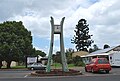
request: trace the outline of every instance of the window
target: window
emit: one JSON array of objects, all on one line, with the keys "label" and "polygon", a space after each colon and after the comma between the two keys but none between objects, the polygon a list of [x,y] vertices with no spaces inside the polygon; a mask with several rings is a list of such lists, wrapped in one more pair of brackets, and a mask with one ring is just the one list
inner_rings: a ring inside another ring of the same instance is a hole
[{"label": "window", "polygon": [[107,64],[108,63],[107,59],[98,59],[98,64]]}]

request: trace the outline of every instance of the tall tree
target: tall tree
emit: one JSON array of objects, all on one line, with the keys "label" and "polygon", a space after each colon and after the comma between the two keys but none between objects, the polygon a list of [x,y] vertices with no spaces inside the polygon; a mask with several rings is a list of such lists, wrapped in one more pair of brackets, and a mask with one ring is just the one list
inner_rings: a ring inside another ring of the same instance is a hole
[{"label": "tall tree", "polygon": [[32,39],[31,32],[27,30],[24,26],[20,20],[20,22],[12,21],[7,21],[3,23],[0,23],[0,54],[2,58],[3,61],[4,59],[7,63],[7,68],[10,68],[10,65],[12,61],[18,61],[23,60],[24,57],[31,54],[32,46]]},{"label": "tall tree", "polygon": [[110,48],[111,47],[107,44],[105,44],[103,48],[106,49],[106,48]]},{"label": "tall tree", "polygon": [[36,50],[34,55],[38,56],[39,54],[41,57],[45,57],[47,55],[45,53],[39,50]]},{"label": "tall tree", "polygon": [[88,51],[87,48],[89,48],[89,45],[90,47],[93,42],[93,40],[91,40],[91,36],[93,35],[89,35],[89,30],[88,26],[90,26],[85,22],[88,22],[84,19],[80,19],[78,22],[78,24],[76,26],[74,32],[75,30],[75,34],[73,38],[72,40],[71,38],[71,43],[77,44],[76,45],[77,52],[78,51]]},{"label": "tall tree", "polygon": [[46,53],[40,50],[36,50],[34,47],[32,50],[32,52],[30,56],[35,56],[35,57],[39,55],[39,56],[44,57],[46,56]]}]

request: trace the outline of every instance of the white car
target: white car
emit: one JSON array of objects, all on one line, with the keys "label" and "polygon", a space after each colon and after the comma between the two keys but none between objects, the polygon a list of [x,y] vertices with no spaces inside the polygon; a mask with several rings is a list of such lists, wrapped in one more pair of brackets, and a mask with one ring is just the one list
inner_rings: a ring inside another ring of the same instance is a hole
[{"label": "white car", "polygon": [[28,69],[33,70],[45,70],[46,68],[46,66],[40,63],[34,63],[30,65],[28,65]]}]

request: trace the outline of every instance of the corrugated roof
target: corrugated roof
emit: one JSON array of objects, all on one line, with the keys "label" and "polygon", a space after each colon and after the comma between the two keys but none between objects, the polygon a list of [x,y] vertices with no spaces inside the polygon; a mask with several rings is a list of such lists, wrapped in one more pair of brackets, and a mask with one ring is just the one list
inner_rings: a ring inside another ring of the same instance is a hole
[{"label": "corrugated roof", "polygon": [[106,53],[111,50],[115,48],[115,46],[113,47],[100,50],[90,53],[91,54],[95,54]]},{"label": "corrugated roof", "polygon": [[99,55],[109,55],[111,53],[108,53],[109,51],[117,47],[118,46],[114,46],[114,47],[104,49],[93,52],[87,55],[80,56],[82,57],[86,57]]},{"label": "corrugated roof", "polygon": [[105,55],[109,55],[111,53],[99,53],[97,54],[90,54],[81,56],[81,57],[85,57],[94,56]]}]

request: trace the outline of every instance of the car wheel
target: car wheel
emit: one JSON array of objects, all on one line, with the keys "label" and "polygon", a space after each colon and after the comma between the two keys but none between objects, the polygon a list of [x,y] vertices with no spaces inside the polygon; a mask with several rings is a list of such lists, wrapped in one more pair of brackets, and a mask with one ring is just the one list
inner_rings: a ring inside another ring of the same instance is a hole
[{"label": "car wheel", "polygon": [[34,70],[33,66],[31,69],[32,70]]},{"label": "car wheel", "polygon": [[106,73],[109,73],[109,70],[106,70]]},{"label": "car wheel", "polygon": [[85,68],[85,72],[88,72],[86,66]]},{"label": "car wheel", "polygon": [[44,70],[46,70],[46,67],[44,67]]}]

